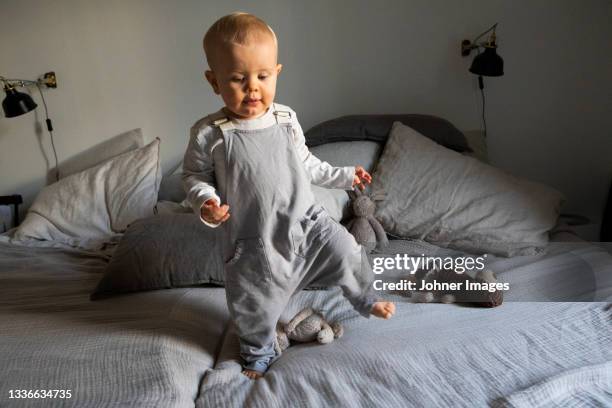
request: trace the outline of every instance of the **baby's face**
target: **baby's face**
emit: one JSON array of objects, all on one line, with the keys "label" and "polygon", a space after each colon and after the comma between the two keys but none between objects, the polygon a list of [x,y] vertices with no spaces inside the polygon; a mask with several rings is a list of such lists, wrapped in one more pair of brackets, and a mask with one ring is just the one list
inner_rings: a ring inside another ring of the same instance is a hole
[{"label": "baby's face", "polygon": [[215,54],[215,63],[211,71],[206,71],[206,77],[212,86],[215,93],[221,96],[229,113],[240,119],[253,119],[264,114],[272,103],[275,95],[277,77],[283,67],[277,63],[277,50],[273,40],[269,39],[246,45],[231,44],[218,50]]}]

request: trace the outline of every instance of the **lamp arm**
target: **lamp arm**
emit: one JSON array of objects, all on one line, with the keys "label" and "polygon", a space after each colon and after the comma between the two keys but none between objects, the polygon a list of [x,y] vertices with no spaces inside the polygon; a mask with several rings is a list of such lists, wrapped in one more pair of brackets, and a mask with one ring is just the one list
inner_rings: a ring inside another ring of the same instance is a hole
[{"label": "lamp arm", "polygon": [[51,71],[44,74],[44,76],[36,80],[16,79],[10,79],[0,76],[0,80],[4,83],[4,88],[13,88],[17,86],[24,87],[32,85],[37,86],[44,85],[48,88],[57,88],[57,81],[56,77],[55,72]]},{"label": "lamp arm", "polygon": [[2,77],[2,81],[6,83],[12,82],[13,84],[18,86],[23,87],[26,85],[35,85],[43,82],[42,80],[32,81],[33,80],[15,79],[7,79]]},{"label": "lamp arm", "polygon": [[476,42],[476,41],[486,34],[492,30],[495,30],[496,26],[497,28],[498,23],[495,23],[495,24],[485,31],[476,37],[472,42],[474,45]]},{"label": "lamp arm", "polygon": [[[495,24],[485,31],[479,35],[472,41],[468,40],[469,39],[464,39],[461,44],[461,55],[465,57],[470,54],[471,50],[476,49],[480,52],[479,47],[490,47],[491,45],[495,46],[495,30],[498,24],[499,23],[495,23]],[[490,31],[493,31],[492,35],[488,42],[477,43],[478,40]]]},{"label": "lamp arm", "polygon": [[6,90],[7,90],[11,89],[11,85],[8,81],[8,80],[1,76],[0,75],[0,80],[3,84],[3,88]]}]

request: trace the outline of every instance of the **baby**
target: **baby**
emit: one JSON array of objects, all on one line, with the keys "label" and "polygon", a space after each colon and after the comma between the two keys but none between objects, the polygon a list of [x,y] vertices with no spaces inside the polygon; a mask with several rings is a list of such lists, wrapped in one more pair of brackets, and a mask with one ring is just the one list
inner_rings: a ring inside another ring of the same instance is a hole
[{"label": "baby", "polygon": [[240,355],[244,360],[243,373],[252,379],[261,377],[276,356],[274,350],[275,328],[281,314],[292,295],[308,286],[341,286],[344,295],[358,312],[367,317],[371,314],[387,320],[395,313],[395,306],[392,302],[377,301],[372,294],[371,283],[373,274],[364,251],[346,229],[330,217],[312,196],[311,183],[328,188],[350,189],[371,182],[371,176],[361,167],[334,167],[312,155],[306,147],[303,132],[292,109],[274,102],[277,78],[283,65],[277,63],[277,39],[271,28],[259,18],[246,13],[234,13],[220,19],[211,26],[204,38],[204,49],[210,69],[204,73],[215,93],[221,96],[225,105],[222,109],[200,120],[192,127],[190,141],[184,157],[183,181],[189,203],[204,223],[211,227],[222,226],[224,235],[223,249],[227,304],[240,339]]}]

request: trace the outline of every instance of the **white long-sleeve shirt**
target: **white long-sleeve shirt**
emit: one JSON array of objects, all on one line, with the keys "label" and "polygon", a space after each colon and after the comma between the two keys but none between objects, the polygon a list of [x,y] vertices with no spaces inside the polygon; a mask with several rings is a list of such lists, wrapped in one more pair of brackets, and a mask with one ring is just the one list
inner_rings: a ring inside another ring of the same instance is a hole
[{"label": "white long-sleeve shirt", "polygon": [[[221,201],[216,189],[217,183],[223,183],[225,179],[225,147],[223,143],[219,143],[215,128],[212,124],[215,120],[228,117],[220,110],[196,122],[191,129],[190,140],[183,160],[183,184],[187,194],[187,200],[196,214],[200,217],[200,210],[204,202],[212,198],[221,206]],[[276,109],[280,111],[289,111],[291,115],[294,145],[307,173],[311,179],[311,183],[326,188],[334,188],[350,190],[354,179],[355,166],[335,167],[315,157],[307,148],[303,131],[297,119],[296,113],[288,106],[275,103]],[[266,113],[255,119],[242,119],[229,118],[237,129],[262,129],[272,126],[277,123],[271,106]],[[215,227],[219,225],[200,219],[208,226]]]}]

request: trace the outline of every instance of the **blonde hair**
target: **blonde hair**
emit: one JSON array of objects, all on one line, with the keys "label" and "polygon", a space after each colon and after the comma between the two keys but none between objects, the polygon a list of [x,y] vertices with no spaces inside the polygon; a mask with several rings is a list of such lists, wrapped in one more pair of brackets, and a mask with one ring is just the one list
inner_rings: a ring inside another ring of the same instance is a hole
[{"label": "blonde hair", "polygon": [[272,28],[259,18],[251,14],[243,12],[234,12],[219,19],[209,28],[204,37],[203,42],[204,51],[209,65],[212,69],[213,56],[220,46],[232,44],[246,45],[254,41],[260,40],[264,38],[271,38],[274,42],[275,47],[278,47],[277,38]]}]

